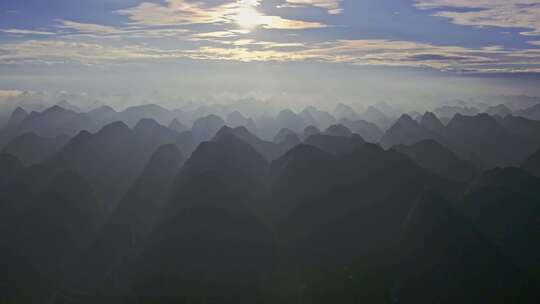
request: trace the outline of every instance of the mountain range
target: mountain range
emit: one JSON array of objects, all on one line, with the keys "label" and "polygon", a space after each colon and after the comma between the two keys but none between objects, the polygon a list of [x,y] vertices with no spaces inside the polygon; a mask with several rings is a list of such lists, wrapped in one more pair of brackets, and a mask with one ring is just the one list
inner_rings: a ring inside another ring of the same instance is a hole
[{"label": "mountain range", "polygon": [[151,104],[118,111],[104,105],[85,113],[67,102],[33,113],[18,107],[0,133],[0,303],[485,303],[539,303],[540,243],[540,122],[507,107],[486,107],[484,111],[460,107],[447,107],[418,115],[402,113],[383,102],[360,113],[342,103],[331,113],[310,106],[298,113],[288,109],[254,118],[238,109],[224,115],[209,108],[170,110]]}]

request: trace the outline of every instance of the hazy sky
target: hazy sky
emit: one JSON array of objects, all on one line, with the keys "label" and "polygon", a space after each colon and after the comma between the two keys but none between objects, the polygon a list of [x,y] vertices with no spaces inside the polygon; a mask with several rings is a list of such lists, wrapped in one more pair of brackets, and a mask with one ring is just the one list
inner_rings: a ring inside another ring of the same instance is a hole
[{"label": "hazy sky", "polygon": [[540,1],[536,0],[209,0],[205,1],[173,0],[151,1],[119,0],[1,0],[0,5],[0,90],[68,90],[81,92],[146,93],[156,90],[165,94],[187,98],[203,98],[207,96],[287,96],[291,98],[344,101],[361,98],[378,99],[418,98],[424,96],[494,94],[521,94],[540,95]]}]

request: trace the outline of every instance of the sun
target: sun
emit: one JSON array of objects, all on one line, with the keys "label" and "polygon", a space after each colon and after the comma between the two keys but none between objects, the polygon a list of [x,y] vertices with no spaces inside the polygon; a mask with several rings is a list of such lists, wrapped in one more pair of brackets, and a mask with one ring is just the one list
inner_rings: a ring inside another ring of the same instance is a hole
[{"label": "sun", "polygon": [[233,17],[236,24],[242,28],[247,30],[251,30],[260,24],[260,20],[262,16],[252,7],[244,6],[237,9],[235,16]]}]

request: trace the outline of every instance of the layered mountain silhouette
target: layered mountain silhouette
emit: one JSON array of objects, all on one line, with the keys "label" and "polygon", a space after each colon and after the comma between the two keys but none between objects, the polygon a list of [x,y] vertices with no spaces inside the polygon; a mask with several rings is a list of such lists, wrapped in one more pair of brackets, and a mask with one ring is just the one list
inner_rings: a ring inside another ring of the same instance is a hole
[{"label": "layered mountain silhouette", "polygon": [[538,257],[540,253],[538,234],[533,232],[540,230],[540,223],[534,215],[538,213],[540,209],[538,202],[540,201],[540,180],[523,170],[515,168],[489,170],[475,181],[459,205],[461,212],[487,237],[495,244],[499,246],[504,253],[513,260],[514,264],[520,266],[522,271],[527,272],[539,282],[540,261]]},{"label": "layered mountain silhouette", "polygon": [[116,110],[103,104],[91,110],[69,100],[30,113],[23,103],[10,114],[11,118],[0,133],[0,303],[413,303],[538,303],[540,276],[539,249],[540,183],[540,123],[521,114],[523,107],[460,103],[432,110],[408,109],[406,114],[383,102],[359,112],[342,103],[331,113],[311,106],[296,111],[274,107],[262,110],[250,101],[218,105],[192,105],[170,110],[157,105],[143,105]]},{"label": "layered mountain silhouette", "polygon": [[310,137],[310,136],[319,134],[321,133],[320,129],[315,126],[311,125],[307,127],[306,127],[303,132],[303,137],[306,138]]},{"label": "layered mountain silhouette", "polygon": [[9,141],[4,147],[3,151],[13,155],[20,159],[24,163],[28,165],[40,163],[51,157],[56,153],[69,141],[70,137],[66,135],[59,135],[53,138],[42,137],[33,133],[25,133]]},{"label": "layered mountain silhouette", "polygon": [[154,151],[160,146],[166,144],[176,144],[189,155],[194,146],[194,140],[190,134],[179,134],[165,127],[150,119],[143,119],[132,129],[120,122],[111,123],[94,134],[83,131],[67,143],[49,162],[50,166],[71,168],[83,176],[94,186],[99,197],[113,206],[118,202],[129,186],[141,172]]},{"label": "layered mountain silhouette", "polygon": [[346,127],[345,126],[341,124],[336,124],[338,125],[332,125],[327,128],[324,133],[331,136],[340,136],[347,137],[352,136],[353,133]]},{"label": "layered mountain silhouette", "polygon": [[[232,135],[252,146],[258,153],[265,157],[266,161],[271,161],[286,153],[287,151],[300,142],[296,134],[292,133],[288,133],[284,135],[282,140],[277,142],[264,141],[253,134],[245,127],[241,126],[233,129],[229,127],[222,127],[217,133],[214,139],[218,139],[223,136]],[[282,131],[285,133],[289,131]]]},{"label": "layered mountain silhouette", "polygon": [[532,302],[532,298],[527,299],[527,292],[532,293],[524,276],[499,249],[496,245],[483,236],[467,221],[457,214],[445,200],[434,194],[428,192],[416,202],[407,218],[399,248],[401,257],[394,295],[397,303],[475,303],[487,301],[491,303]]},{"label": "layered mountain silhouette", "polygon": [[495,106],[492,106],[487,109],[486,109],[485,113],[486,113],[492,116],[499,116],[504,118],[505,117],[512,114],[512,112],[507,106],[503,105],[499,105]]},{"label": "layered mountain silhouette", "polygon": [[134,261],[138,258],[145,246],[150,235],[164,216],[164,208],[168,201],[173,182],[184,162],[184,157],[176,145],[168,144],[159,147],[152,156],[144,170],[127,192],[109,218],[85,257],[86,263],[91,267],[86,270],[87,274],[92,274],[96,288],[109,290],[111,284],[116,284],[118,280],[125,279],[131,274]]},{"label": "layered mountain silhouette", "polygon": [[[380,147],[370,144],[359,144],[352,152],[338,157],[311,146],[298,146],[285,155],[272,163],[274,202],[280,206],[276,211],[282,222],[281,227],[288,239],[296,235],[294,246],[306,246],[303,250],[314,250],[329,241],[332,246],[351,246],[349,250],[336,250],[328,254],[337,257],[353,254],[354,250],[369,250],[369,246],[361,248],[360,243],[346,241],[342,238],[368,237],[360,232],[370,230],[373,234],[377,229],[381,229],[378,241],[390,241],[391,237],[390,232],[405,214],[408,206],[407,201],[412,199],[427,188],[442,189],[450,194],[455,188],[453,184],[444,182],[431,175],[402,155],[391,151],[384,151]],[[393,213],[383,217],[376,214],[391,206]],[[396,187],[405,181],[410,184],[406,187]],[[393,206],[398,196],[401,205]],[[315,258],[315,251],[305,255]],[[353,229],[353,225],[361,225]],[[340,236],[338,231],[345,233]],[[345,227],[351,228],[345,232]]]},{"label": "layered mountain silhouette", "polygon": [[346,118],[340,120],[341,124],[346,127],[352,132],[359,135],[367,141],[373,143],[378,143],[382,137],[383,133],[379,127],[376,124],[368,122],[364,120],[350,120]]},{"label": "layered mountain silhouette", "polygon": [[23,171],[24,167],[23,163],[19,159],[14,156],[10,154],[4,153],[0,153],[0,167],[1,171],[0,176],[0,187],[14,178]]},{"label": "layered mountain silhouette", "polygon": [[444,126],[437,116],[434,114],[430,112],[426,112],[421,118],[420,125],[429,130],[438,134],[444,134]]},{"label": "layered mountain silhouette", "polygon": [[238,111],[233,111],[226,117],[226,121],[229,127],[239,127],[243,126],[249,130],[251,131],[249,132],[255,133],[257,129],[257,128],[253,119],[251,118],[246,118],[243,114]]},{"label": "layered mountain silhouette", "polygon": [[438,108],[433,111],[438,117],[451,119],[452,118],[457,114],[469,116],[473,116],[479,114],[480,110],[474,107],[460,106],[452,106],[446,105]]},{"label": "layered mountain silhouette", "polygon": [[304,118],[304,122],[307,123],[309,122],[315,125],[319,128],[324,129],[328,127],[336,122],[336,118],[329,113],[318,109],[315,107],[311,106],[304,109],[301,114]]},{"label": "layered mountain silhouette", "polygon": [[313,146],[318,148],[326,152],[336,155],[344,155],[352,152],[358,148],[363,146],[365,142],[359,135],[341,136],[328,135],[320,134],[308,137],[304,142],[305,144]]},{"label": "layered mountain silhouette", "polygon": [[393,119],[389,117],[382,112],[374,106],[371,106],[367,108],[367,110],[362,114],[362,118],[367,121],[375,124],[382,130],[386,130],[392,125],[393,121]]},{"label": "layered mountain silhouette", "polygon": [[180,122],[179,121],[179,120],[175,118],[168,126],[168,128],[179,133],[185,132],[189,130],[189,128]]},{"label": "layered mountain silhouette", "polygon": [[[202,143],[185,165],[177,179],[165,218],[161,224],[152,234],[150,244],[143,254],[141,264],[143,271],[137,276],[135,285],[137,292],[143,301],[151,302],[157,300],[167,303],[181,300],[198,301],[205,299],[227,303],[255,301],[259,299],[265,275],[271,270],[274,252],[272,235],[256,213],[260,206],[259,196],[266,183],[260,177],[268,167],[267,163],[252,147],[231,135],[217,137],[215,142]],[[231,167],[241,169],[232,171]]]},{"label": "layered mountain silhouette", "polygon": [[12,128],[16,127],[27,118],[29,114],[23,109],[21,107],[17,107],[13,112],[10,117],[6,127],[8,128]]},{"label": "layered mountain silhouette", "polygon": [[195,139],[199,142],[206,141],[212,138],[216,133],[221,128],[226,125],[222,118],[216,115],[210,115],[205,117],[197,119],[194,123],[192,128],[192,132]]},{"label": "layered mountain silhouette", "polygon": [[457,114],[450,122],[447,126],[446,133],[447,140],[450,141],[455,150],[463,155],[468,156],[473,155],[473,158],[479,159],[487,167],[516,165],[524,159],[523,150],[524,144],[520,139],[515,137],[492,117],[487,114],[480,114],[476,116],[465,116]]},{"label": "layered mountain silhouette", "polygon": [[277,144],[285,144],[291,146],[291,147],[299,143],[300,143],[300,139],[298,135],[293,131],[290,129],[286,128],[282,128],[274,137],[273,142]]},{"label": "layered mountain silhouette", "polygon": [[434,140],[430,139],[421,141],[409,146],[403,145],[394,146],[393,149],[408,156],[423,168],[441,177],[451,180],[461,182],[467,182],[473,179],[477,173],[477,169],[469,163],[460,159],[457,155]]},{"label": "layered mountain silhouette", "polygon": [[540,177],[540,151],[538,151],[527,159],[522,166],[525,169],[535,176]]},{"label": "layered mountain silhouette", "polygon": [[[33,300],[48,298],[69,281],[76,268],[77,258],[91,243],[104,220],[105,208],[94,194],[92,187],[79,175],[71,171],[60,172],[46,182],[37,185],[49,172],[37,170],[28,173],[24,177],[29,184],[23,185],[20,180],[9,186],[17,189],[3,194],[2,223],[2,248],[7,248],[7,254],[14,254],[23,264],[22,268],[11,268],[11,274],[15,277],[27,277],[29,284],[36,284],[36,290],[26,291],[26,295],[21,298],[28,297]],[[27,190],[27,197],[22,197],[17,190]],[[2,281],[9,280],[3,272]],[[28,271],[32,271],[35,274],[28,277]],[[16,303],[21,296],[16,296]]]},{"label": "layered mountain silhouette", "polygon": [[357,120],[360,118],[356,111],[351,107],[347,105],[341,103],[337,105],[336,106],[333,113],[336,118],[339,119]]},{"label": "layered mountain silhouette", "polygon": [[112,107],[104,105],[101,106],[88,112],[88,115],[92,121],[96,124],[102,126],[100,125],[105,125],[113,122],[117,120],[119,114]]},{"label": "layered mountain silhouette", "polygon": [[386,148],[401,144],[408,145],[416,143],[423,140],[430,139],[436,139],[440,136],[436,132],[424,127],[414,120],[408,115],[404,113],[398,120],[384,135],[381,140],[381,145]]},{"label": "layered mountain silhouette", "polygon": [[284,110],[280,112],[279,112],[276,118],[277,123],[284,129],[288,129],[294,132],[301,132],[306,126],[310,124],[310,122],[304,122],[302,118],[297,114],[290,110]]},{"label": "layered mountain silhouette", "polygon": [[530,107],[517,112],[517,115],[533,120],[540,120],[540,104],[537,104]]},{"label": "layered mountain silhouette", "polygon": [[72,136],[83,130],[94,130],[95,126],[87,114],[67,110],[59,106],[54,106],[41,112],[33,112],[27,115],[21,112],[21,108],[17,108],[12,115],[13,124],[9,125],[0,132],[0,143],[4,144],[18,136],[27,133],[33,133],[39,136],[53,138],[62,135],[68,135]]}]

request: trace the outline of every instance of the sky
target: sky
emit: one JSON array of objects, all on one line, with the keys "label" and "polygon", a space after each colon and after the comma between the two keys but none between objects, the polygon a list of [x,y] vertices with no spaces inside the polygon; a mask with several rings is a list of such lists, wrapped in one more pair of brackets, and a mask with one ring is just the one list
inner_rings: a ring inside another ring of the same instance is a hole
[{"label": "sky", "polygon": [[0,5],[0,90],[67,91],[103,94],[161,95],[192,100],[251,97],[269,100],[280,99],[285,102],[303,101],[316,103],[333,102],[416,100],[502,94],[524,94],[540,96],[540,0],[195,0],[138,1],[134,0],[1,0]]}]

